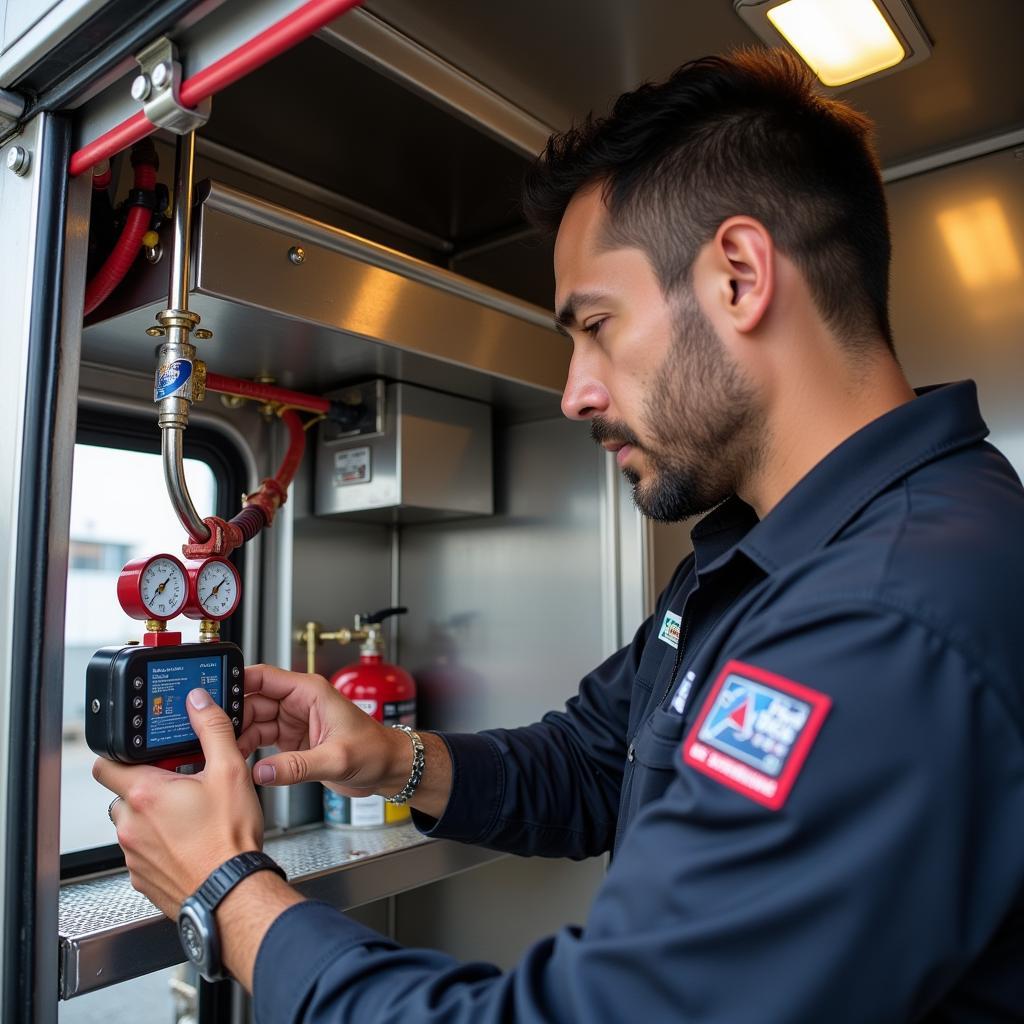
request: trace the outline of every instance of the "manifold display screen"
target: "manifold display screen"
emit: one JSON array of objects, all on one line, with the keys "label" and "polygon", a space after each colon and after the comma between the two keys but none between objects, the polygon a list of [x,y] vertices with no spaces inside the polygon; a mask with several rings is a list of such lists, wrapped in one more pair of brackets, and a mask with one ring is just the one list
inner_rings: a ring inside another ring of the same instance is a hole
[{"label": "manifold display screen", "polygon": [[190,724],[186,703],[187,693],[196,688],[206,689],[215,703],[223,707],[223,656],[174,659],[166,661],[150,661],[147,668],[148,682],[147,745],[152,748],[194,741],[196,736]]}]

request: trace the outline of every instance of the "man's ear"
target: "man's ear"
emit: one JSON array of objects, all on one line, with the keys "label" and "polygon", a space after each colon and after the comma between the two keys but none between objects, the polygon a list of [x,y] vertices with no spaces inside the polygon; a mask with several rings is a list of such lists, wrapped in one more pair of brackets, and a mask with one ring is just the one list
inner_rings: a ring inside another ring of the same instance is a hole
[{"label": "man's ear", "polygon": [[716,276],[715,297],[719,305],[719,315],[727,317],[731,321],[733,329],[740,333],[749,333],[759,325],[767,313],[775,292],[775,250],[771,235],[761,222],[746,216],[733,216],[720,225],[710,246],[708,269]]}]

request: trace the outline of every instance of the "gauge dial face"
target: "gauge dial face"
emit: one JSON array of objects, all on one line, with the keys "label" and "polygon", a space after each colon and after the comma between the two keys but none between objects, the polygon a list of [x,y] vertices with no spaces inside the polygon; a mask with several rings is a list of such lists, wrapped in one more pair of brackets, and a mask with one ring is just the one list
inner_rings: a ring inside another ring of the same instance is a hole
[{"label": "gauge dial face", "polygon": [[238,578],[231,563],[217,559],[211,559],[201,567],[196,577],[196,599],[202,612],[209,618],[216,619],[226,617],[234,610],[240,595]]},{"label": "gauge dial face", "polygon": [[187,599],[188,591],[186,577],[182,567],[177,561],[162,556],[154,559],[146,567],[139,578],[139,594],[142,604],[151,617],[157,619],[168,619],[177,616],[181,611]]}]

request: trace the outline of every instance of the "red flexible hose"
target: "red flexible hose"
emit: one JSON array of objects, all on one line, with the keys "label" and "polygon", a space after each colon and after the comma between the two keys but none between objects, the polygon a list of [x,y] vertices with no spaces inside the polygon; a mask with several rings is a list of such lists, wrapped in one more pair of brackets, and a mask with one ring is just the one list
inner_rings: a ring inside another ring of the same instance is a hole
[{"label": "red flexible hose", "polygon": [[286,490],[293,479],[301,463],[304,453],[306,436],[302,421],[295,411],[285,410],[280,417],[287,427],[289,432],[289,446],[274,479]]},{"label": "red flexible hose", "polygon": [[[359,5],[363,0],[310,0],[300,7],[206,68],[181,83],[179,98],[183,106],[193,107],[295,45],[352,8]],[[82,174],[101,160],[112,156],[155,131],[157,127],[140,111],[72,154],[68,170],[72,177]]]},{"label": "red flexible hose", "polygon": [[270,402],[276,402],[286,406],[290,406],[310,412],[324,414],[330,409],[330,401],[327,399],[265,384],[230,377],[208,372],[206,380],[206,390]]},{"label": "red flexible hose", "polygon": [[[100,269],[88,284],[85,294],[84,313],[87,316],[103,303],[123,279],[138,256],[143,236],[150,227],[152,212],[148,207],[133,206],[128,213],[125,225],[114,248]],[[152,192],[156,183],[156,167],[150,164],[139,164],[135,169],[135,188]]]}]

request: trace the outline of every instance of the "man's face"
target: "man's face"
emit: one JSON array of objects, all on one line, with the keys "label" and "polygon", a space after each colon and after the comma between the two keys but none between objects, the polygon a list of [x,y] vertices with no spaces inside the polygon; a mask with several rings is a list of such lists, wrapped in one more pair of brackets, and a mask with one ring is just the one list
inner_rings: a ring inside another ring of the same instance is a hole
[{"label": "man's face", "polygon": [[563,413],[572,419],[590,419],[593,439],[615,453],[618,464],[633,487],[634,500],[643,514],[660,521],[676,521],[708,510],[732,494],[758,455],[760,422],[753,386],[729,355],[691,290],[684,284],[667,299],[646,254],[638,248],[612,248],[606,238],[607,213],[598,188],[579,193],[570,204],[561,223],[555,249],[556,315],[573,340],[574,351],[562,402]]}]

